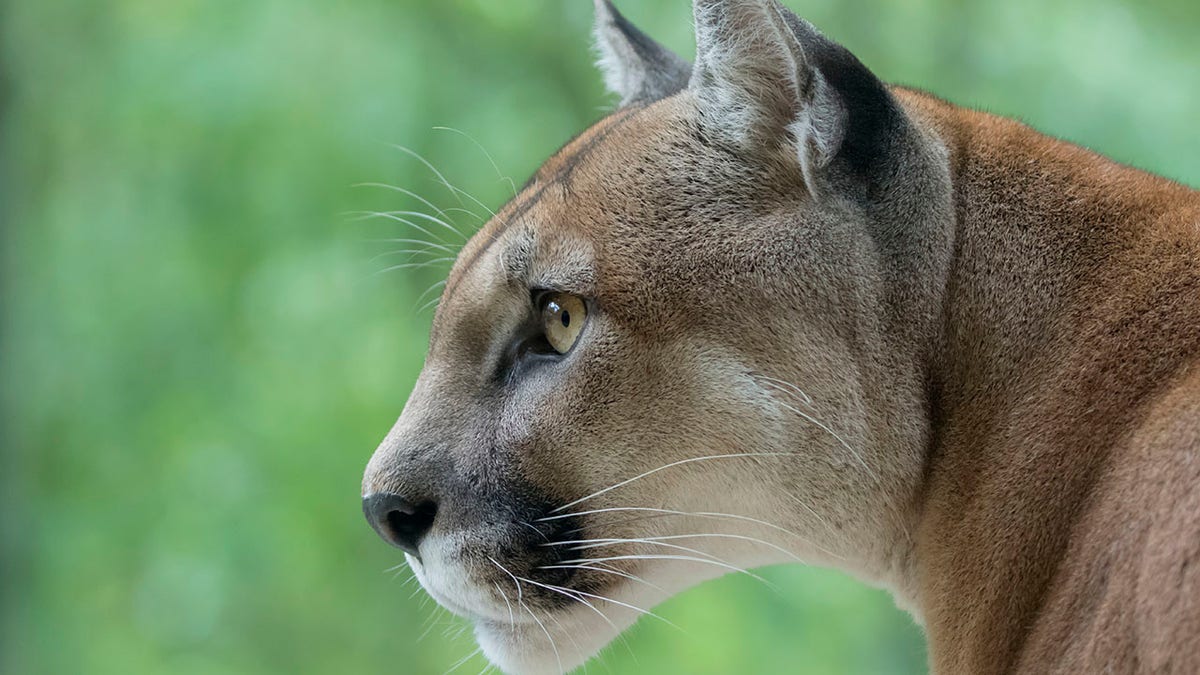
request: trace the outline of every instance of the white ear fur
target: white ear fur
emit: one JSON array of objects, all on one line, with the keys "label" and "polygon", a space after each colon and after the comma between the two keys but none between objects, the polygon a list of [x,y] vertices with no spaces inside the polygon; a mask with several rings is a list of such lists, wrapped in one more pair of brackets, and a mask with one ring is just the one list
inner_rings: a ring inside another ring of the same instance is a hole
[{"label": "white ear fur", "polygon": [[683,59],[651,39],[626,20],[608,0],[595,0],[596,15],[594,37],[599,56],[598,63],[608,89],[619,96],[621,106],[637,101],[653,100],[673,94],[685,88],[690,76],[691,66]]},{"label": "white ear fur", "polygon": [[706,117],[732,140],[748,149],[762,149],[793,141],[799,163],[810,185],[816,174],[837,154],[845,134],[848,116],[840,98],[807,56],[795,31],[789,25],[783,9],[775,0],[694,0],[697,48],[697,57],[689,86],[698,97]]}]

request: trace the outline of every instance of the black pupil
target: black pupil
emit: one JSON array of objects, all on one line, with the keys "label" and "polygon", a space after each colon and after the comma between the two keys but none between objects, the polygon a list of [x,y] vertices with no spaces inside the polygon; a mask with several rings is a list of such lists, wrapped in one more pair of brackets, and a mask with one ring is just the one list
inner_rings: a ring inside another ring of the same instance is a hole
[{"label": "black pupil", "polygon": [[569,327],[570,323],[570,312],[564,309],[561,313],[561,322],[563,327]]}]

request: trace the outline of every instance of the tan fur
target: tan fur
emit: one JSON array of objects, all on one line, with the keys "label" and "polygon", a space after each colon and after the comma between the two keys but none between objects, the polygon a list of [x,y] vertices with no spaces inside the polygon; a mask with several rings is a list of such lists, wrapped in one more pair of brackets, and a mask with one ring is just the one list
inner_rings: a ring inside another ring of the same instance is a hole
[{"label": "tan fur", "polygon": [[[556,672],[580,664],[651,606],[696,583],[736,568],[798,560],[841,568],[890,590],[926,626],[935,673],[1200,672],[1200,195],[1184,186],[1126,167],[1003,118],[962,109],[913,90],[891,89],[901,116],[868,182],[833,155],[859,116],[836,99],[837,71],[825,86],[790,80],[800,106],[837,110],[788,137],[789,99],[773,91],[770,106],[740,114],[755,130],[723,130],[717,112],[731,99],[704,88],[622,108],[570,143],[461,252],[438,309],[426,366],[402,415],[369,464],[362,494],[388,493],[438,504],[437,518],[410,563],[438,602],[474,620],[485,654],[508,672]],[[506,367],[537,287],[568,291],[591,301],[590,319],[572,353],[538,365]],[[752,0],[701,3],[739,5],[738,22],[759,21],[761,33],[730,71],[749,63],[765,83],[780,64],[806,68],[806,27]],[[546,570],[571,556],[610,559],[586,569]],[[608,542],[564,556],[554,543],[565,538]],[[754,61],[795,31],[790,56]],[[822,162],[805,164],[804,132]],[[721,12],[703,14],[719,33]]]},{"label": "tan fur", "polygon": [[939,361],[939,422],[928,471],[918,552],[923,610],[931,638],[933,663],[939,672],[1200,672],[1200,318],[1200,200],[1194,191],[1043,136],[1011,121],[963,110],[906,91],[900,95],[949,141],[959,211],[956,273],[951,274],[943,353]]}]

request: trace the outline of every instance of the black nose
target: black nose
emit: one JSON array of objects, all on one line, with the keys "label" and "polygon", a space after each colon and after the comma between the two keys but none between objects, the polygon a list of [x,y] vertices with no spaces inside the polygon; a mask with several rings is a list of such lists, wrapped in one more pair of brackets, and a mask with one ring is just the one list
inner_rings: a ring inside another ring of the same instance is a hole
[{"label": "black nose", "polygon": [[436,504],[429,502],[416,505],[397,495],[389,493],[374,493],[363,498],[363,512],[372,528],[386,541],[410,554],[419,558],[418,544],[432,526],[436,512]]}]

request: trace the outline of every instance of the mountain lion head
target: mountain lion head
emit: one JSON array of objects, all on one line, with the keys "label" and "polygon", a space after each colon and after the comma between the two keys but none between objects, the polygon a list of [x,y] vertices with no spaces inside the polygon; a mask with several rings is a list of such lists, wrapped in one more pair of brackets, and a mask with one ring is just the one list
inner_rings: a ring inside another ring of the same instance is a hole
[{"label": "mountain lion head", "polygon": [[576,668],[659,602],[705,579],[768,564],[798,561],[843,569],[907,598],[914,520],[929,425],[924,365],[936,333],[941,274],[952,243],[943,233],[953,211],[945,149],[920,120],[855,57],[772,0],[695,0],[697,57],[691,65],[635,29],[606,1],[598,0],[596,32],[605,79],[621,106],[559,151],[459,253],[436,312],[425,366],[400,417],[370,461],[363,481],[364,512],[381,537],[402,549],[424,588],[442,605],[472,621],[486,657],[510,673],[554,673]]}]

